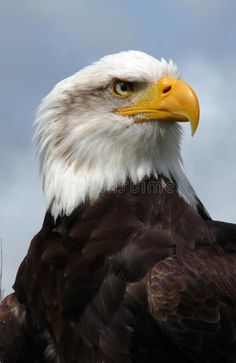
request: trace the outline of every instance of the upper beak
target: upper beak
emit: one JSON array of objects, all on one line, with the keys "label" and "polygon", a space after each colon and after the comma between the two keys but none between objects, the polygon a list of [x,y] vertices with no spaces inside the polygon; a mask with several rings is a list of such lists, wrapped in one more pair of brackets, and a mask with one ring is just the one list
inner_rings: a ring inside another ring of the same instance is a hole
[{"label": "upper beak", "polygon": [[198,98],[193,90],[189,85],[182,81],[174,78],[165,77],[160,79],[157,84],[153,84],[149,87],[148,92],[144,94],[138,102],[130,107],[116,110],[117,113],[123,115],[142,115],[141,119],[139,116],[135,122],[140,122],[160,120],[175,121],[190,121],[192,133],[193,136],[199,124],[199,114],[200,114]]}]

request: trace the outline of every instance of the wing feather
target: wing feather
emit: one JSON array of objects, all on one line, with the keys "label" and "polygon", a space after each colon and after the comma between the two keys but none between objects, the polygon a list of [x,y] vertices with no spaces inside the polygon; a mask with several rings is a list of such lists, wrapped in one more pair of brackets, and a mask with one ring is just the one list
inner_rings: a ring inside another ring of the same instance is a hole
[{"label": "wing feather", "polygon": [[26,321],[26,310],[24,305],[19,302],[15,294],[14,293],[7,296],[0,304],[0,363],[41,363],[52,362],[45,357],[44,352],[47,346],[47,340],[45,335],[40,332],[31,331]]},{"label": "wing feather", "polygon": [[148,276],[147,288],[149,307],[151,312],[155,319],[165,332],[173,341],[184,349],[192,353],[195,352],[199,357],[214,356],[218,348],[218,342],[221,341],[221,358],[232,352],[235,356],[236,350],[236,256],[233,254],[219,253],[218,249],[211,246],[200,247],[183,255],[179,255],[172,256],[156,264],[151,270]]}]

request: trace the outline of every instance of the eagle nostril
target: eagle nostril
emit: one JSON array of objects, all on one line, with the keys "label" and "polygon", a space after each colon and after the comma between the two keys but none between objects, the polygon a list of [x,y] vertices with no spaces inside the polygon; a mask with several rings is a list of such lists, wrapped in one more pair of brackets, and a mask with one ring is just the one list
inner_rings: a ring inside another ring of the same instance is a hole
[{"label": "eagle nostril", "polygon": [[164,94],[169,92],[172,88],[172,86],[168,85],[170,86],[165,87],[162,92]]}]

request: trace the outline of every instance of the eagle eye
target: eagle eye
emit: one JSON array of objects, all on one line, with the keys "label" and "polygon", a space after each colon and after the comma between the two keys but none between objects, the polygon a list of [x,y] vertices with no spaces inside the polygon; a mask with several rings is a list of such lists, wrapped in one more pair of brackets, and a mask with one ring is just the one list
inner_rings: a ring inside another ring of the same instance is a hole
[{"label": "eagle eye", "polygon": [[114,82],[113,87],[113,92],[116,97],[120,97],[124,98],[129,96],[132,92],[132,87],[130,82],[122,81],[118,80]]}]

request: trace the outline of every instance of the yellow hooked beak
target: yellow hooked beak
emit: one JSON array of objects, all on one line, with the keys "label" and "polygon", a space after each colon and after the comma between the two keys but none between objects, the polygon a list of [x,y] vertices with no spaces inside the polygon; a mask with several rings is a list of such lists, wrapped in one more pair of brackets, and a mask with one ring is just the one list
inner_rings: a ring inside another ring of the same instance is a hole
[{"label": "yellow hooked beak", "polygon": [[116,110],[116,114],[127,116],[136,116],[134,122],[139,123],[150,121],[155,121],[160,120],[165,121],[190,121],[192,133],[193,136],[199,124],[199,113],[200,115],[198,98],[193,90],[189,85],[182,81],[174,78],[165,77],[160,79],[158,83],[150,85],[147,92],[143,93],[137,102],[130,107],[123,108]]}]

